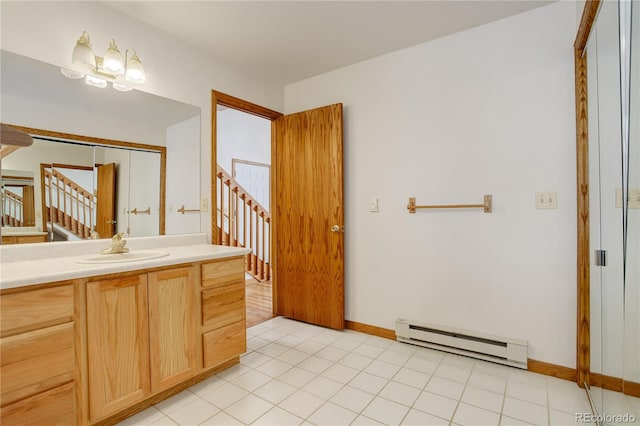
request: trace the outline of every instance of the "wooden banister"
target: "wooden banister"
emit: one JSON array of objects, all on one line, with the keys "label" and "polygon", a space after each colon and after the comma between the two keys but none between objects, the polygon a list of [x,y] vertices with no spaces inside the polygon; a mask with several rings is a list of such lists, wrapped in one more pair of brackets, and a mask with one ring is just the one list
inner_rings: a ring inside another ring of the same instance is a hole
[{"label": "wooden banister", "polygon": [[219,191],[217,223],[220,232],[218,232],[219,237],[217,243],[222,245],[247,247],[251,249],[251,253],[247,254],[246,271],[260,281],[268,280],[271,276],[270,265],[270,256],[269,252],[271,232],[270,226],[271,220],[270,213],[245,189],[234,180],[223,168],[218,165],[216,174]]},{"label": "wooden banister", "polygon": [[45,188],[47,215],[49,220],[59,225],[80,238],[89,238],[94,227],[93,218],[96,205],[96,201],[94,195],[90,192],[59,171],[54,169],[45,168],[43,172]]},{"label": "wooden banister", "polygon": [[4,226],[21,226],[24,221],[24,205],[23,198],[19,195],[5,188],[2,194],[3,211],[2,224]]}]

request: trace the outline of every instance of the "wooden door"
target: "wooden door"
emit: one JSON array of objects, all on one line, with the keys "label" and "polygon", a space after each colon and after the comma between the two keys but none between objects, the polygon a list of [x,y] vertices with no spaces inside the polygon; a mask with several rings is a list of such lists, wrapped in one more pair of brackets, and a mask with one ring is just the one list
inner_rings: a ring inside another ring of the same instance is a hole
[{"label": "wooden door", "polygon": [[150,392],[149,369],[149,342],[147,308],[147,274],[87,283],[87,320],[88,352],[89,397],[90,419],[95,420],[123,409],[145,398]]},{"label": "wooden door", "polygon": [[34,189],[34,185],[25,185],[23,188],[23,226],[36,226],[35,217],[35,208]]},{"label": "wooden door", "polygon": [[97,187],[96,226],[96,232],[103,238],[111,238],[115,232],[115,210],[116,180],[116,168],[115,163],[102,165],[97,167]]},{"label": "wooden door", "polygon": [[274,123],[274,147],[273,151],[275,173],[273,214],[274,218],[274,280],[276,313],[291,318],[337,329],[344,329],[344,245],[343,222],[343,148],[342,103],[280,117]]},{"label": "wooden door", "polygon": [[194,266],[148,273],[149,319],[151,379],[151,389],[153,393],[166,389],[196,375],[198,367],[198,357],[196,331],[197,320],[195,302]]}]

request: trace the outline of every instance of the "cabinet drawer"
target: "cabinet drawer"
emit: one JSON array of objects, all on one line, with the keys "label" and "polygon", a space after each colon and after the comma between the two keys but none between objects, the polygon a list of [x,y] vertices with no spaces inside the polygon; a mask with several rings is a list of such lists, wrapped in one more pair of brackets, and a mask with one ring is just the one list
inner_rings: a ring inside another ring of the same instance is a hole
[{"label": "cabinet drawer", "polygon": [[72,380],[74,367],[74,342],[73,323],[67,323],[0,339],[1,364],[2,380],[0,386],[1,390],[0,405],[4,406],[18,400],[41,392]]},{"label": "cabinet drawer", "polygon": [[231,325],[203,334],[204,367],[208,368],[216,366],[245,352],[246,350],[246,334],[245,321],[241,321]]},{"label": "cabinet drawer", "polygon": [[0,336],[4,336],[62,322],[70,321],[74,315],[73,304],[73,286],[69,284],[56,287],[32,290],[0,296]]},{"label": "cabinet drawer", "polygon": [[216,328],[232,324],[245,319],[245,285],[243,281],[238,283],[209,289],[202,291],[202,318],[203,326],[207,327]]},{"label": "cabinet drawer", "polygon": [[71,426],[76,424],[76,419],[74,409],[74,383],[72,382],[50,390],[7,406],[0,409],[0,423],[4,426],[39,426],[46,425],[54,426],[58,425],[63,426]]},{"label": "cabinet drawer", "polygon": [[202,287],[216,287],[244,281],[245,262],[244,257],[235,259],[224,260],[202,264]]}]

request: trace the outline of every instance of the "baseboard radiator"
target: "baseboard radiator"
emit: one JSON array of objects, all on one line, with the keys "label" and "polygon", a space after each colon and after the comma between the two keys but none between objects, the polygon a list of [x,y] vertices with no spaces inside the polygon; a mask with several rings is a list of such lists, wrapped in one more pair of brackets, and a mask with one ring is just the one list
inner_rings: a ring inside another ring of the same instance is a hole
[{"label": "baseboard radiator", "polygon": [[403,342],[476,358],[488,361],[525,369],[527,368],[527,342],[522,340],[501,337],[424,323],[402,319],[398,319],[396,323],[396,332],[397,340]]}]

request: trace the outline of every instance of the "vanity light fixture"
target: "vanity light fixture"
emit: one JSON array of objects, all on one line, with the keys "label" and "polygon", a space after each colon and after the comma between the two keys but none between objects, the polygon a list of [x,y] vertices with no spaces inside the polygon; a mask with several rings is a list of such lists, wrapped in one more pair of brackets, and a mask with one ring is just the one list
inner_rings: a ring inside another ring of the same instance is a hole
[{"label": "vanity light fixture", "polygon": [[103,88],[110,82],[115,90],[122,91],[133,90],[129,83],[140,84],[146,82],[146,75],[142,63],[134,49],[130,48],[125,50],[124,59],[113,38],[111,41],[104,57],[96,56],[92,49],[88,32],[83,31],[73,50],[72,57],[72,63],[75,69],[62,68],[61,73],[66,77],[72,79],[79,79],[84,78],[87,85]]}]

